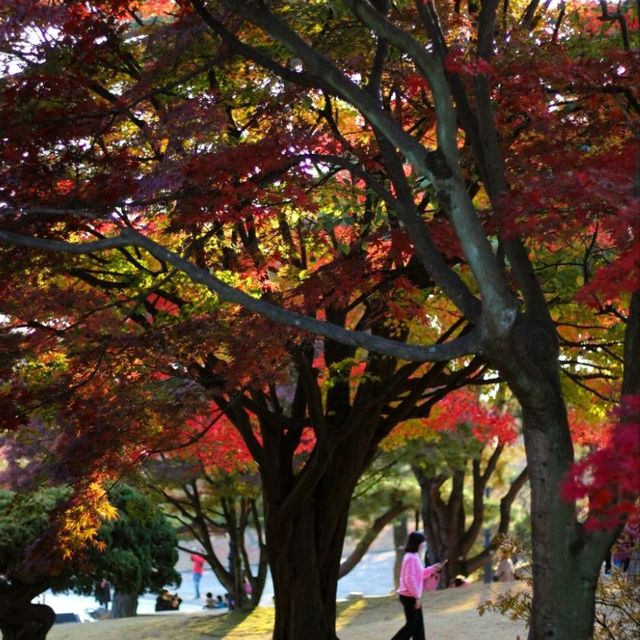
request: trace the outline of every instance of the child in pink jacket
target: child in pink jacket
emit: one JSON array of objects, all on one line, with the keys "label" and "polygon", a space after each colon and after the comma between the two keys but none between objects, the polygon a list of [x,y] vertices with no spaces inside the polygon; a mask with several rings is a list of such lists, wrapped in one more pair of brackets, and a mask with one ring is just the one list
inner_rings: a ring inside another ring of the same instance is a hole
[{"label": "child in pink jacket", "polygon": [[421,558],[424,549],[425,541],[424,535],[419,532],[413,532],[409,535],[405,548],[405,553],[401,568],[399,586],[397,592],[404,609],[406,621],[404,626],[395,634],[392,640],[425,640],[423,616],[421,605],[421,598],[426,582],[429,588],[434,579],[439,581],[439,573],[442,567],[441,563],[424,568]]}]

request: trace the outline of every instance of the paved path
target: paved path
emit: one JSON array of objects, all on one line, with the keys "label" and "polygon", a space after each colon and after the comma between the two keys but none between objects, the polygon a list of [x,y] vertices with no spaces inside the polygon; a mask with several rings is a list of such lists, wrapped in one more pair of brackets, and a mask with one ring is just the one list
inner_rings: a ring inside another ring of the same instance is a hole
[{"label": "paved path", "polygon": [[[353,592],[358,592],[368,596],[388,595],[393,589],[393,573],[394,551],[377,551],[365,555],[361,562],[346,576],[338,582],[337,599],[343,599]],[[201,610],[205,594],[209,591],[215,596],[226,592],[211,570],[205,570],[200,586],[201,599],[196,601],[191,571],[186,570],[181,571],[182,583],[177,592],[183,601],[180,611],[193,612]],[[96,609],[98,605],[94,598],[72,594],[54,594],[47,592],[34,601],[47,603],[58,613],[76,613],[85,621],[92,620],[87,612]],[[138,614],[154,613],[156,595],[146,594],[139,599]],[[260,604],[270,606],[273,600],[273,586],[269,576]]]}]

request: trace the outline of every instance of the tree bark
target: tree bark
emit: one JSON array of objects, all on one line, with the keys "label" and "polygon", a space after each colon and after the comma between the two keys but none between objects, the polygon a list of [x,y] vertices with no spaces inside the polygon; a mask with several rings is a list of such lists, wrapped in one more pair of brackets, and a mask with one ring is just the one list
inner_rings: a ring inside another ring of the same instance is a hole
[{"label": "tree bark", "polygon": [[55,614],[52,608],[46,605],[30,603],[33,598],[47,590],[50,585],[46,582],[28,584],[15,579],[12,586],[0,587],[0,631],[2,635],[2,640],[45,640],[47,634],[55,620]]},{"label": "tree bark", "polygon": [[581,527],[576,521],[574,504],[564,500],[558,489],[572,461],[571,447],[563,404],[556,402],[555,410],[536,411],[523,407],[525,431],[525,441],[530,474],[533,552],[533,597],[536,604],[533,611],[530,635],[531,640],[546,638],[585,640],[591,638],[595,609],[595,590],[602,557],[587,546]]},{"label": "tree bark", "polygon": [[333,547],[323,560],[317,549],[321,542],[318,538],[318,513],[313,508],[305,507],[294,517],[267,536],[271,568],[274,585],[276,614],[273,640],[335,640],[336,592],[339,552]]},{"label": "tree bark", "polygon": [[137,594],[124,592],[116,590],[113,599],[112,615],[113,619],[118,618],[133,617],[137,615],[138,598]]},{"label": "tree bark", "polygon": [[574,453],[568,423],[566,408],[559,380],[556,342],[540,326],[523,318],[513,336],[514,343],[504,358],[498,349],[494,352],[501,361],[495,363],[522,406],[523,429],[531,492],[531,511],[533,566],[533,608],[529,639],[534,640],[552,639],[563,640],[589,640],[592,634],[595,608],[595,592],[600,566],[614,533],[589,534],[577,519],[575,504],[562,498],[561,487],[574,460]]},{"label": "tree bark", "polygon": [[283,511],[277,501],[265,490],[267,551],[274,585],[276,613],[273,640],[336,640],[336,592],[343,546],[347,526],[351,497],[359,477],[368,463],[377,443],[374,439],[377,420],[351,433],[334,452],[314,487],[292,512]]}]

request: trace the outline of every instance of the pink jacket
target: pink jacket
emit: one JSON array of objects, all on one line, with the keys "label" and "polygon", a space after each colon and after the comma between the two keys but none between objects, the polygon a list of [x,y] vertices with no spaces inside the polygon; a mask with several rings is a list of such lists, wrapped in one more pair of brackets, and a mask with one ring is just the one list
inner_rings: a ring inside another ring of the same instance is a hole
[{"label": "pink jacket", "polygon": [[424,591],[432,591],[437,589],[440,581],[440,572],[436,565],[432,565],[424,568]]},{"label": "pink jacket", "polygon": [[412,597],[418,599],[422,597],[424,578],[424,569],[421,561],[417,553],[408,552],[404,555],[401,567],[399,585],[397,594]]}]

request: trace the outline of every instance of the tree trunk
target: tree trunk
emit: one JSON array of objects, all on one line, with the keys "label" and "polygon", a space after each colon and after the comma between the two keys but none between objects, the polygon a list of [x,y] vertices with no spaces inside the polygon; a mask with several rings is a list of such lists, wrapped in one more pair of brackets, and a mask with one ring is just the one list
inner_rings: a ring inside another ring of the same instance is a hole
[{"label": "tree trunk", "polygon": [[[467,528],[466,524],[468,519],[464,510],[464,474],[453,474],[453,485],[448,502],[444,502],[441,496],[441,488],[447,476],[441,474],[431,478],[421,467],[413,466],[413,472],[421,489],[421,506],[428,546],[427,563],[432,564],[448,558],[448,562],[442,574],[443,587],[458,574],[469,575],[489,559],[497,545],[494,538],[481,552],[469,557],[469,553],[481,532],[484,514],[484,496],[486,486],[494,471],[502,449],[501,445],[494,450],[485,469],[481,471],[478,460],[473,460],[473,520]],[[513,501],[528,479],[528,472],[526,467],[513,482],[500,504],[500,517],[498,532],[506,535],[509,529],[511,508]]]},{"label": "tree trunk", "polygon": [[335,640],[336,592],[340,559],[348,512],[348,499],[332,531],[326,526],[322,511],[309,502],[290,520],[268,530],[267,541],[275,595],[276,616],[273,640]]},{"label": "tree trunk", "polygon": [[561,494],[562,484],[574,460],[574,455],[565,406],[558,375],[557,352],[550,344],[549,336],[534,328],[521,326],[515,336],[517,359],[512,352],[499,368],[519,401],[523,411],[523,429],[531,492],[531,513],[533,552],[533,609],[529,639],[534,640],[589,640],[592,636],[595,608],[595,590],[599,573],[612,533],[589,534],[577,520],[575,503],[564,500]]},{"label": "tree trunk", "polygon": [[125,593],[116,589],[113,599],[112,616],[114,618],[118,618],[133,617],[137,615],[138,597],[136,593]]},{"label": "tree trunk", "polygon": [[572,451],[565,417],[547,412],[543,415],[524,409],[525,439],[530,476],[533,549],[533,597],[535,602],[530,635],[531,639],[586,640],[591,639],[595,608],[595,591],[599,571],[604,555],[587,543],[584,533],[575,516],[575,506],[561,497],[559,489],[573,457],[566,457]]},{"label": "tree trunk", "polygon": [[419,466],[413,466],[412,470],[421,490],[421,507],[422,517],[425,524],[425,534],[427,541],[427,563],[432,564],[444,560],[449,554],[449,531],[451,525],[447,507],[440,495],[440,489],[447,477],[441,474],[434,478],[430,478]]},{"label": "tree trunk", "polygon": [[267,549],[274,587],[276,613],[273,640],[336,640],[336,593],[341,558],[347,526],[351,497],[357,482],[370,457],[372,429],[364,429],[346,439],[332,457],[312,491],[292,512],[285,513],[265,495]]},{"label": "tree trunk", "polygon": [[48,632],[55,622],[55,614],[52,608],[46,605],[28,603],[14,606],[5,606],[8,602],[3,602],[0,606],[0,630],[2,634],[2,640],[45,640]]}]

